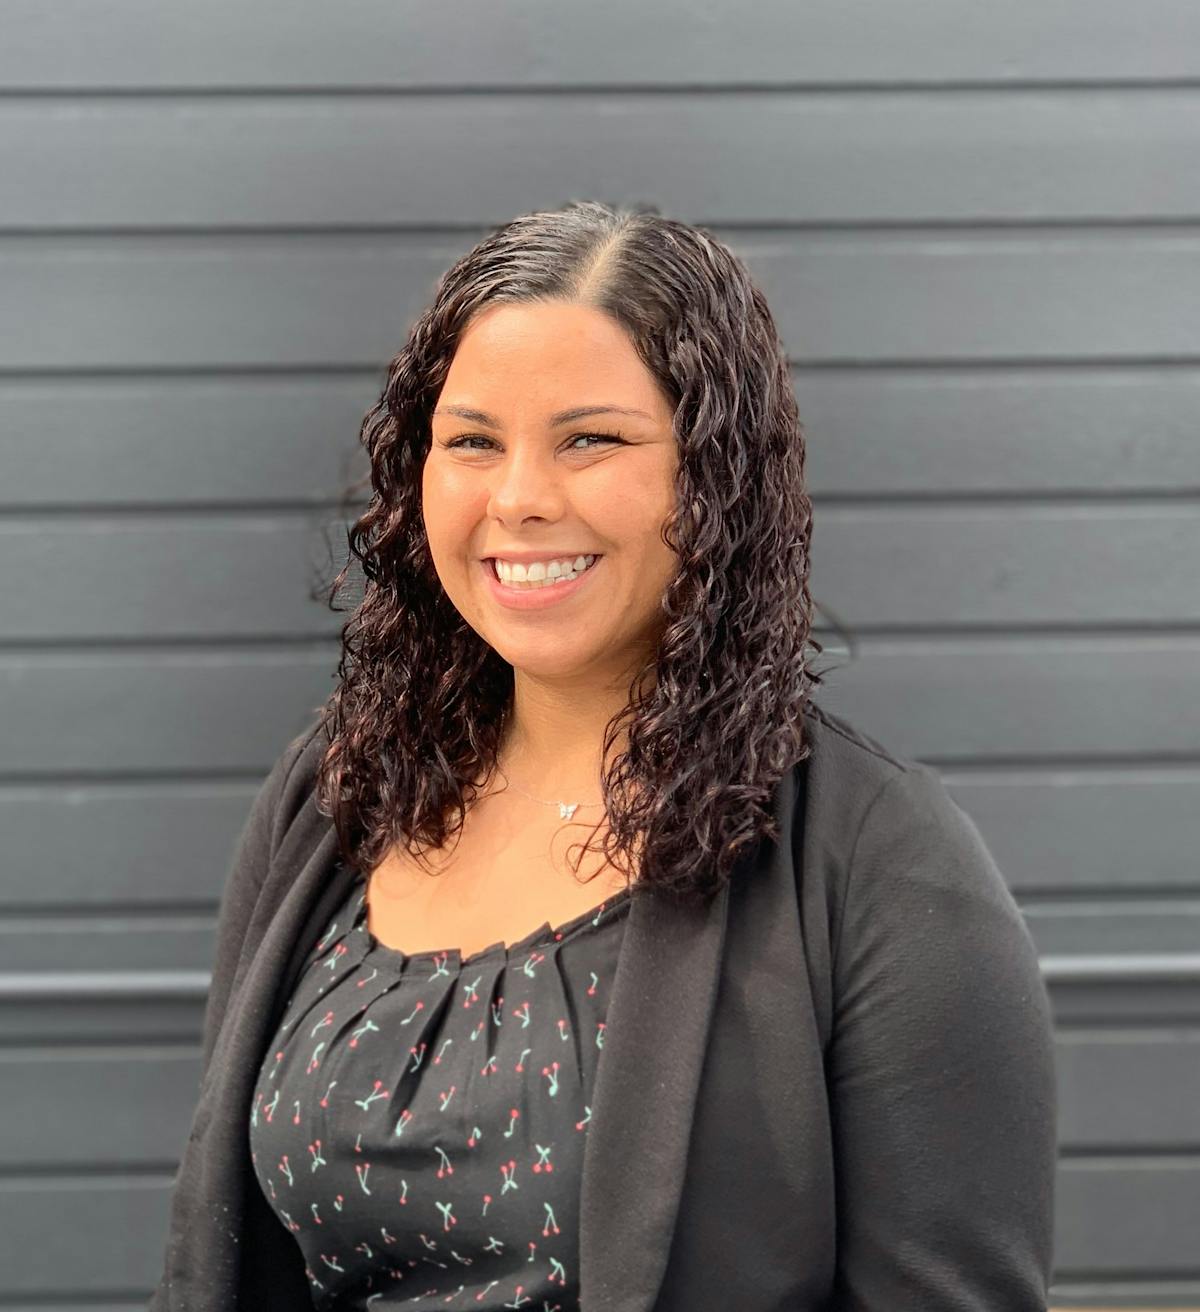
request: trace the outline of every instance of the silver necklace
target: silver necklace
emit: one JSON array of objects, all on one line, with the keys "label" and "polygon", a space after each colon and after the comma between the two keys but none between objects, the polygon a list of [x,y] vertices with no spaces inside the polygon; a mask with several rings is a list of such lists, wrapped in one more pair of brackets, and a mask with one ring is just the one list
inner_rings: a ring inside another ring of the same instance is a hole
[{"label": "silver necklace", "polygon": [[504,778],[506,783],[516,789],[519,793],[540,804],[548,806],[557,806],[560,818],[571,820],[574,813],[581,805],[588,808],[603,807],[604,802],[588,804],[576,802],[570,803],[559,801],[548,801],[535,797],[511,781],[502,769],[500,772]]}]

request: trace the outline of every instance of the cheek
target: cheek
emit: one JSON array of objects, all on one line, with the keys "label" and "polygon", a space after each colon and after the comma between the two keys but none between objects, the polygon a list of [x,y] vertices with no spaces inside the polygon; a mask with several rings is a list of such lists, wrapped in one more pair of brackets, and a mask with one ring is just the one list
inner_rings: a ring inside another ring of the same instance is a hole
[{"label": "cheek", "polygon": [[[651,527],[657,529],[671,512],[676,500],[673,471],[657,459],[632,459],[627,462],[612,461],[597,468],[586,490],[586,503],[578,506],[580,514],[597,521],[602,514],[606,523],[618,526],[633,537],[643,534]],[[649,455],[649,451],[630,454]]]},{"label": "cheek", "polygon": [[440,547],[447,552],[453,552],[477,523],[481,509],[475,503],[479,489],[461,477],[455,477],[453,471],[431,472],[427,470],[423,478],[422,491],[422,504],[426,530],[432,548]]},{"label": "cheek", "polygon": [[662,539],[663,528],[674,507],[675,501],[673,488],[666,490],[653,481],[640,482],[623,479],[610,496],[603,498],[601,509],[587,516],[609,539],[617,549],[625,549],[629,562],[640,560],[645,567],[655,570],[666,568],[666,560],[674,558],[674,554]]}]

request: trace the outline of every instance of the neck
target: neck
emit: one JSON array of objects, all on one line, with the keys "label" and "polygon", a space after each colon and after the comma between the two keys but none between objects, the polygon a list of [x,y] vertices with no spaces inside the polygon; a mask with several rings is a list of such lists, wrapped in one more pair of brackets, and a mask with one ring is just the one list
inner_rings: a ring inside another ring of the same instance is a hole
[{"label": "neck", "polygon": [[602,750],[606,726],[627,704],[628,679],[617,687],[571,686],[531,678],[517,671],[515,676],[512,715],[498,753],[501,770],[522,789],[541,799],[593,803],[602,800],[601,776],[628,741],[624,728],[602,764]]}]

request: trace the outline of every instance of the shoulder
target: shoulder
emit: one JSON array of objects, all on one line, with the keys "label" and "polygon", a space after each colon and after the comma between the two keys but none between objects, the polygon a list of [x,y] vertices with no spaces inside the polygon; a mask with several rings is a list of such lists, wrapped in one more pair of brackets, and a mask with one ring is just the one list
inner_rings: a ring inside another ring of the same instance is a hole
[{"label": "shoulder", "polygon": [[794,767],[798,791],[804,797],[804,822],[809,842],[818,837],[823,849],[847,855],[877,800],[896,780],[915,775],[918,789],[941,785],[938,775],[927,767],[889,748],[845,718],[811,701],[802,720],[810,755]]},{"label": "shoulder", "polygon": [[303,730],[289,741],[276,758],[259,794],[258,804],[270,826],[270,851],[273,855],[285,834],[304,817],[312,818],[317,774],[329,741],[323,718],[315,715]]},{"label": "shoulder", "polygon": [[932,822],[942,821],[952,829],[960,829],[966,816],[947,790],[939,772],[931,766],[889,748],[846,719],[812,703],[804,716],[805,733],[812,749],[810,757],[794,768],[803,775],[805,788],[811,795],[810,810],[815,803],[816,817],[855,837],[868,824],[885,826],[891,821],[919,815]]},{"label": "shoulder", "polygon": [[311,789],[315,784],[317,771],[330,741],[324,719],[320,716],[314,716],[300,733],[287,744],[280,756],[279,761],[287,772],[291,785]]},{"label": "shoulder", "polygon": [[804,824],[797,826],[797,841],[803,844],[802,863],[807,875],[825,883],[837,932],[865,916],[880,924],[918,914],[928,916],[931,905],[988,906],[1011,924],[1020,919],[1015,902],[975,822],[949,792],[937,769],[890,749],[840,716],[813,705],[805,719],[812,755],[797,765],[799,790],[804,797]]},{"label": "shoulder", "polygon": [[841,956],[851,960],[858,951],[884,942],[922,944],[945,961],[959,945],[975,944],[982,928],[991,935],[991,942],[1016,953],[1030,976],[1036,972],[1036,953],[1016,900],[973,819],[950,794],[937,769],[888,749],[840,717],[816,709],[812,721],[812,755],[808,763],[805,858],[823,866],[830,893],[834,944],[841,944]]},{"label": "shoulder", "polygon": [[853,761],[866,768],[870,764],[866,758],[873,758],[876,763],[875,768],[886,773],[889,767],[902,769],[911,762],[888,748],[844,717],[812,701],[807,706],[804,717],[804,728],[815,748],[819,743],[830,761],[845,763]]}]

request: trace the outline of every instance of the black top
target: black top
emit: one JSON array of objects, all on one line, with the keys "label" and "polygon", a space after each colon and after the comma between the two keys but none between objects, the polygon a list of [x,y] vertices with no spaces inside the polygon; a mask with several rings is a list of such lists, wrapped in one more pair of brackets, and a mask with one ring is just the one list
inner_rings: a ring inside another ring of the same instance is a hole
[{"label": "black top", "polygon": [[464,958],[457,947],[409,955],[380,943],[368,929],[365,884],[360,877],[308,956],[257,1078],[249,1128],[255,1175],[271,1207],[301,1248],[315,1308],[426,1311],[453,1305],[487,1310],[517,1307],[577,1309],[579,1188],[592,1085],[603,1044],[608,1000],[630,898],[627,887],[562,926],[545,923],[512,946],[496,943]]}]

